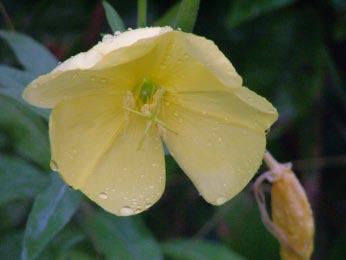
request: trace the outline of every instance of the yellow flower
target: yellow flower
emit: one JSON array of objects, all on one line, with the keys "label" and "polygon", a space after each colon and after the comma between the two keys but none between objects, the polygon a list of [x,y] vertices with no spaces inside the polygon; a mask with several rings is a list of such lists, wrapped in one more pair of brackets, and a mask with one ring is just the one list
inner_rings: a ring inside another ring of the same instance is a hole
[{"label": "yellow flower", "polygon": [[106,35],[101,42],[88,51],[77,55],[60,64],[55,70],[35,80],[25,89],[23,96],[26,101],[36,106],[53,109],[49,121],[53,169],[57,170],[69,185],[84,192],[87,196],[105,209],[117,215],[131,215],[141,212],[154,204],[163,193],[165,182],[165,165],[162,141],[166,144],[171,154],[192,181],[201,195],[212,204],[221,205],[240,192],[253,176],[262,161],[266,143],[265,132],[277,118],[277,111],[268,101],[242,86],[242,80],[228,60],[210,40],[191,34],[173,30],[169,27],[155,27],[128,31],[118,35]]}]

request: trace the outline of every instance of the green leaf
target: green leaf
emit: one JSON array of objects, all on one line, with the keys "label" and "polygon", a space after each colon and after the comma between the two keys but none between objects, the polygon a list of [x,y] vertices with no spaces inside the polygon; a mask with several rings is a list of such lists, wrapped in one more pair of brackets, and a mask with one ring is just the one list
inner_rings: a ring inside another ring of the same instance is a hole
[{"label": "green leaf", "polygon": [[[234,198],[223,207],[228,207],[226,214],[223,217],[223,231],[220,235],[223,241],[228,242],[227,244],[239,252],[241,252],[246,259],[280,259],[279,254],[279,245],[278,243],[265,228],[261,220],[258,208],[253,197],[249,196],[249,194],[242,192]],[[225,209],[219,208],[220,211]]]},{"label": "green leaf", "polygon": [[0,37],[4,39],[9,45],[14,52],[18,60],[25,69],[33,74],[33,75],[38,76],[46,73],[53,69],[57,65],[57,61],[55,57],[43,46],[36,41],[29,37],[23,34],[16,32],[10,31],[0,30]]},{"label": "green leaf", "polygon": [[157,242],[153,238],[139,217],[129,217],[123,218],[112,215],[104,211],[96,211],[89,217],[84,225],[90,235],[97,250],[109,260],[138,259],[144,260],[148,259],[149,260],[162,259],[160,248]]},{"label": "green leaf", "polygon": [[199,8],[200,1],[198,0],[182,0],[177,16],[175,22],[175,28],[181,28],[183,31],[188,32],[192,32],[194,27],[198,12]]},{"label": "green leaf", "polygon": [[79,226],[78,226],[72,221],[67,225],[65,226],[63,230],[56,235],[52,241],[47,245],[45,249],[40,255],[37,260],[46,260],[44,259],[51,260],[49,259],[62,260],[71,259],[76,260],[67,253],[69,252],[82,243],[86,241],[86,236]]},{"label": "green leaf", "polygon": [[42,193],[37,196],[27,222],[23,243],[22,254],[22,260],[35,259],[50,241],[68,222],[77,209],[82,195],[76,191],[70,190],[60,177],[56,174],[52,174],[51,179],[51,185]]},{"label": "green leaf", "polygon": [[122,19],[115,9],[106,1],[103,1],[102,3],[105,10],[107,21],[110,27],[113,32],[119,31],[122,32],[126,30]]},{"label": "green leaf", "polygon": [[138,0],[138,19],[137,26],[138,28],[142,28],[147,26],[147,0]]},{"label": "green leaf", "polygon": [[0,259],[7,260],[15,260],[20,259],[20,250],[23,234],[20,232],[15,231],[7,234],[2,234],[5,236],[1,238],[0,243]]},{"label": "green leaf", "polygon": [[229,24],[232,28],[242,23],[249,21],[265,14],[269,12],[289,5],[295,2],[295,0],[262,0],[258,1],[246,0],[236,0],[232,2],[232,7],[229,16]]},{"label": "green leaf", "polygon": [[0,127],[2,130],[6,137],[5,144],[22,156],[35,162],[45,169],[49,169],[50,152],[49,147],[47,124],[42,118],[29,111],[22,105],[14,101],[13,99],[0,95],[0,118]]},{"label": "green leaf", "polygon": [[181,3],[179,1],[176,3],[171,7],[169,9],[160,19],[155,22],[155,26],[174,26],[175,20],[177,16],[180,6]]},{"label": "green leaf", "polygon": [[[297,9],[284,9],[272,15],[247,24],[237,31],[231,33],[233,48],[232,60],[237,65],[237,69],[244,79],[244,85],[269,99],[279,111],[280,117],[278,126],[287,129],[287,124],[301,117],[311,110],[325,82],[326,60],[323,50],[326,48],[323,38],[323,25],[321,25],[319,14],[313,9],[308,6]],[[309,17],[308,21],[305,17]]]},{"label": "green leaf", "polygon": [[48,182],[48,176],[44,174],[39,170],[28,163],[22,159],[18,157],[10,157],[2,154],[0,158],[0,205],[14,200],[26,200],[32,198],[45,188]]},{"label": "green leaf", "polygon": [[176,239],[178,240],[167,241],[162,244],[162,248],[164,253],[169,259],[176,260],[210,260],[219,259],[242,260],[246,259],[220,243],[204,240],[182,239]]},{"label": "green leaf", "polygon": [[22,71],[5,65],[0,65],[0,94],[5,95],[14,99],[20,103],[28,106],[31,110],[47,119],[48,119],[50,110],[46,109],[43,109],[28,105],[22,98],[22,93],[24,89],[36,76],[31,73],[26,71]]}]

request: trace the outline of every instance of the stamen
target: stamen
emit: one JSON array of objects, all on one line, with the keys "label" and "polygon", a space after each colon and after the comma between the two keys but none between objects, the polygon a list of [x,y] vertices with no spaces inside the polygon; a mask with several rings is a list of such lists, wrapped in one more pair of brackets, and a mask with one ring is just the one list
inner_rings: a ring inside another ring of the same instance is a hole
[{"label": "stamen", "polygon": [[138,149],[142,148],[146,137],[150,129],[154,122],[157,126],[160,133],[163,133],[163,135],[159,134],[164,137],[167,129],[175,134],[179,134],[175,130],[159,119],[158,120],[158,116],[160,111],[161,104],[165,91],[164,89],[158,87],[148,80],[144,79],[142,83],[134,90],[135,94],[128,91],[124,97],[124,104],[123,108],[125,112],[125,120],[127,125],[129,121],[129,112],[139,116],[146,118],[148,121],[145,129],[144,134],[140,141]]}]

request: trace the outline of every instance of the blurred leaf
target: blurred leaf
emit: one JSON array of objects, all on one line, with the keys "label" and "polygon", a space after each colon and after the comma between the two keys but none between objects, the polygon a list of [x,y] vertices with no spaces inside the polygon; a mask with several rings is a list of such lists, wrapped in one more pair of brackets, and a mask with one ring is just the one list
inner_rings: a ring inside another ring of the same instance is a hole
[{"label": "blurred leaf", "polygon": [[[279,245],[277,242],[265,228],[261,221],[259,211],[254,199],[244,192],[242,192],[224,206],[229,207],[226,214],[223,218],[225,225],[219,230],[221,238],[223,238],[223,241],[228,241],[229,245],[238,252],[241,252],[246,259],[266,260],[269,259],[279,259]],[[224,210],[221,207],[220,210]]]},{"label": "blurred leaf", "polygon": [[0,205],[13,200],[29,199],[35,196],[47,185],[48,181],[48,176],[44,174],[39,170],[28,163],[22,159],[18,157],[12,157],[1,155],[0,160]]},{"label": "blurred leaf", "polygon": [[90,255],[89,253],[76,249],[72,249],[65,252],[58,258],[55,260],[94,260],[97,258],[93,255]]},{"label": "blurred leaf", "polygon": [[14,52],[18,60],[25,69],[33,74],[33,75],[38,76],[46,73],[53,69],[57,65],[57,61],[55,57],[43,46],[31,38],[23,34],[16,32],[10,31],[0,30],[0,37],[4,39],[9,45]]},{"label": "blurred leaf", "polygon": [[178,239],[162,243],[162,248],[164,253],[169,259],[176,260],[214,260],[219,259],[242,260],[246,259],[228,248],[222,244],[210,241],[204,240]]},{"label": "blurred leaf", "polygon": [[345,41],[346,39],[346,29],[345,31],[346,25],[346,2],[343,0],[332,0],[334,1],[330,1],[333,8],[335,12],[334,31],[334,36],[337,41]]},{"label": "blurred leaf", "polygon": [[90,235],[97,250],[109,260],[115,260],[134,259],[149,260],[162,259],[160,248],[158,244],[151,235],[139,217],[129,217],[123,218],[112,215],[104,211],[95,211],[89,217],[84,225]]},{"label": "blurred leaf", "polygon": [[174,28],[181,28],[183,31],[188,32],[192,32],[195,24],[199,8],[200,1],[198,0],[182,0],[182,1],[180,5],[178,13],[176,17],[175,24]]},{"label": "blurred leaf", "polygon": [[49,260],[53,259],[57,260],[59,259],[63,260],[70,259],[76,259],[70,257],[70,254],[66,254],[76,247],[76,246],[86,239],[86,237],[82,230],[72,222],[71,222],[65,226],[64,229],[55,236],[46,247],[45,249],[36,260]]},{"label": "blurred leaf", "polygon": [[171,7],[169,9],[166,13],[155,22],[155,26],[174,26],[175,20],[177,16],[181,2],[182,1],[178,1]]},{"label": "blurred leaf", "polygon": [[26,158],[30,159],[45,169],[49,168],[50,153],[49,146],[47,124],[38,116],[29,111],[26,111],[26,107],[14,101],[13,99],[0,95],[0,118],[0,128],[7,136],[6,140],[11,147],[9,148],[14,150]]},{"label": "blurred leaf", "polygon": [[0,241],[0,259],[5,260],[16,260],[20,259],[20,251],[23,234],[20,232],[14,231],[12,232],[4,235]]},{"label": "blurred leaf", "polygon": [[18,228],[19,226],[22,230],[22,226],[25,222],[27,218],[28,212],[30,212],[32,202],[33,198],[29,196],[27,197],[29,198],[12,200],[1,205],[0,206],[0,240],[3,235],[4,235]]},{"label": "blurred leaf", "polygon": [[237,65],[238,70],[243,77],[246,86],[271,100],[279,112],[282,127],[293,120],[303,116],[312,106],[319,94],[325,81],[326,61],[324,53],[325,46],[323,40],[322,26],[317,12],[308,7],[304,8],[303,7],[298,10],[284,10],[264,19],[257,19],[256,22],[249,23],[238,31],[233,31],[231,35],[236,52],[233,52],[234,58],[233,60]]},{"label": "blurred leaf", "polygon": [[233,27],[263,15],[273,10],[287,6],[295,2],[295,0],[262,0],[258,1],[246,0],[236,0],[232,2],[232,7],[229,16],[229,25]]},{"label": "blurred leaf", "polygon": [[32,110],[47,119],[48,119],[49,115],[49,109],[43,109],[32,106],[25,102],[22,97],[22,93],[24,89],[35,77],[35,75],[31,73],[26,71],[22,71],[5,65],[0,65],[0,94],[2,94],[12,98],[19,102],[25,105]]},{"label": "blurred leaf", "polygon": [[82,195],[76,191],[70,190],[64,182],[56,173],[51,175],[51,184],[45,191],[38,195],[35,201],[27,223],[24,238],[22,252],[22,260],[31,259],[35,259],[50,241],[68,222],[77,209]]},{"label": "blurred leaf", "polygon": [[105,10],[107,21],[110,27],[114,34],[117,30],[118,31],[122,32],[126,30],[123,21],[120,16],[117,12],[107,1],[103,1],[102,3]]},{"label": "blurred leaf", "polygon": [[330,259],[346,259],[346,237],[343,235],[335,239],[335,242],[334,240],[330,249],[329,256],[330,254]]}]

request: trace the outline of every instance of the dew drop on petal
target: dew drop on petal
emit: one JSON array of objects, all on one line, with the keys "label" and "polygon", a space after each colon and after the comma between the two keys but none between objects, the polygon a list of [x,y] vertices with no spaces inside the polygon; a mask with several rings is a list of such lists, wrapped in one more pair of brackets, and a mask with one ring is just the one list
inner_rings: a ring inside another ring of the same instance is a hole
[{"label": "dew drop on petal", "polygon": [[271,129],[269,128],[265,130],[265,134],[268,135]]},{"label": "dew drop on petal", "polygon": [[135,214],[137,214],[143,211],[141,210],[143,209],[138,208],[135,210]]},{"label": "dew drop on petal", "polygon": [[50,165],[50,166],[52,170],[57,172],[58,170],[59,172],[59,167],[56,161],[55,160],[51,160]]},{"label": "dew drop on petal", "polygon": [[98,193],[100,194],[98,195],[100,199],[106,200],[107,198],[108,200],[108,195],[104,192],[100,192],[102,193]]},{"label": "dew drop on petal", "polygon": [[149,203],[147,204],[146,204],[145,208],[147,209],[151,207],[153,205]]},{"label": "dew drop on petal", "polygon": [[119,212],[120,215],[123,216],[128,216],[134,214],[134,210],[131,208],[127,206],[123,207],[122,207]]},{"label": "dew drop on petal", "polygon": [[227,199],[224,197],[218,197],[215,202],[216,205],[220,205],[224,203],[224,201],[225,203]]}]

